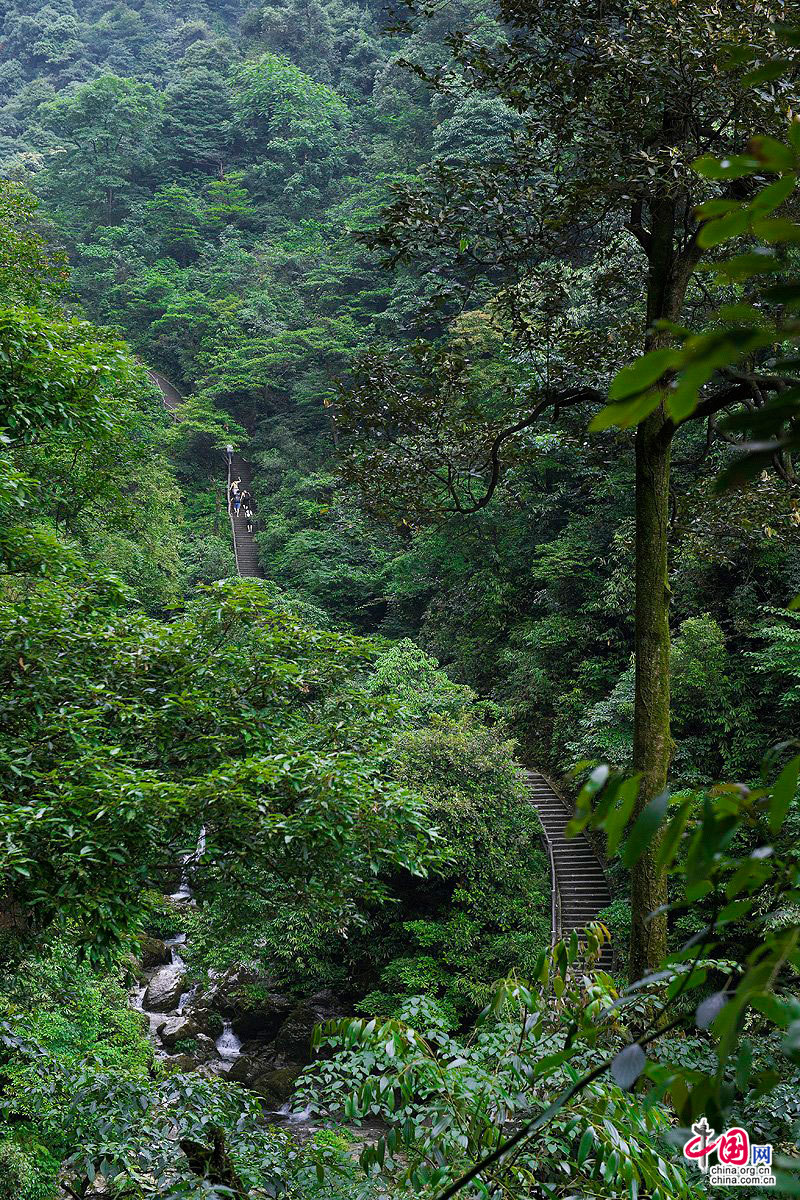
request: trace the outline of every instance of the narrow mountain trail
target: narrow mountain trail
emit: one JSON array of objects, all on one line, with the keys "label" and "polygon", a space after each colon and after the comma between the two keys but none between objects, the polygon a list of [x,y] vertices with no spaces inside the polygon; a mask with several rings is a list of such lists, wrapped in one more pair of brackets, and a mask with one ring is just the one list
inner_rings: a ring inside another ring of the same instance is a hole
[{"label": "narrow mountain trail", "polygon": [[[238,574],[243,577],[264,578],[259,565],[257,548],[254,532],[248,532],[246,519],[242,510],[237,517],[230,504],[230,484],[232,480],[239,479],[243,489],[251,490],[252,468],[240,455],[234,453],[232,463],[228,465],[226,493],[235,556]],[[161,392],[164,406],[176,419],[180,421],[180,408],[183,398],[180,393],[168,379],[150,368],[147,373]]]},{"label": "narrow mountain trail", "polygon": [[[535,808],[542,824],[550,860],[552,897],[551,923],[554,941],[575,931],[579,932],[596,919],[599,912],[610,904],[611,896],[603,867],[588,838],[582,834],[574,838],[565,838],[564,829],[570,815],[565,804],[545,777],[530,769],[525,774],[531,803]],[[244,514],[235,515],[228,504],[237,570],[240,576],[262,578],[254,534],[248,531]],[[237,453],[228,465],[226,494],[229,498],[231,481],[239,479],[243,489],[251,490],[252,466]],[[182,396],[164,376],[152,370],[148,373],[161,391],[165,407],[178,419]],[[607,945],[601,955],[601,966],[611,967],[611,948]]]},{"label": "narrow mountain trail", "polygon": [[174,386],[163,376],[153,370],[148,370],[148,374],[150,378],[159,388],[162,394],[163,401],[165,408],[173,414],[177,416],[182,400],[182,396]]}]

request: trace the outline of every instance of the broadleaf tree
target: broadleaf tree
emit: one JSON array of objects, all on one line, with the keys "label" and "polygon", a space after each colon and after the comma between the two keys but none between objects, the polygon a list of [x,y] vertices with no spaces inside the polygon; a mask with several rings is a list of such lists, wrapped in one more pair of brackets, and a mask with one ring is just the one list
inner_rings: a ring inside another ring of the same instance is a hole
[{"label": "broadleaf tree", "polygon": [[[480,421],[465,420],[460,389],[400,375],[387,395],[372,362],[355,375],[355,385],[339,401],[353,437],[352,473],[366,480],[359,463],[396,459],[400,444],[412,470],[450,498],[467,493],[461,510],[484,507],[494,490],[517,437],[549,412],[580,403],[590,411],[606,401],[611,368],[601,379],[578,360],[556,366],[537,348],[538,324],[528,319],[547,264],[555,256],[582,263],[627,235],[630,255],[627,308],[639,317],[640,345],[655,383],[672,358],[671,332],[709,301],[695,274],[705,254],[714,254],[713,221],[770,179],[775,167],[764,157],[760,181],[726,169],[701,175],[691,165],[704,154],[725,161],[744,152],[754,132],[773,138],[785,128],[794,64],[753,89],[747,76],[776,53],[782,4],[747,5],[731,2],[682,6],[663,0],[643,4],[557,3],[544,10],[526,0],[499,0],[497,11],[507,33],[488,43],[467,31],[446,34],[453,61],[437,73],[415,68],[446,98],[473,89],[497,95],[523,124],[504,157],[465,167],[435,161],[416,179],[400,185],[381,225],[366,236],[392,264],[415,260],[444,277],[439,293],[446,317],[480,296],[490,299],[518,362],[532,363],[528,386],[520,387],[501,414],[491,405]],[[634,425],[636,538],[634,769],[642,776],[641,805],[665,790],[671,757],[668,547],[671,448],[682,423],[750,403],[755,388],[768,396],[786,382],[757,363],[739,379],[725,379],[694,411],[678,410],[664,385],[647,391],[628,423]],[[653,849],[638,860],[632,872],[631,972],[635,978],[661,960],[666,948],[666,880]],[[432,457],[415,453],[422,440],[433,449]],[[614,326],[597,332],[614,343]],[[407,413],[424,408],[417,423]],[[366,424],[359,418],[373,400]],[[418,405],[420,394],[435,400]]]}]

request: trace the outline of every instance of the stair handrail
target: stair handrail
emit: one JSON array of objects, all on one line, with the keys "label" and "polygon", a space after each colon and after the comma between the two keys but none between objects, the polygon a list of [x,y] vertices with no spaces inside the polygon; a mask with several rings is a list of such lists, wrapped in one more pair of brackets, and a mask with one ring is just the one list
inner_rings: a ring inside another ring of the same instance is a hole
[{"label": "stair handrail", "polygon": [[[561,936],[561,913],[560,894],[557,878],[553,846],[544,823],[533,801],[530,801],[538,816],[542,836],[548,856],[551,882],[551,947],[555,946]],[[532,775],[539,772],[534,772],[529,768],[524,768],[524,774],[527,787],[530,791]]]},{"label": "stair handrail", "polygon": [[226,500],[231,529],[233,545],[237,574],[241,577],[241,570],[238,557],[238,550],[231,495],[230,489],[232,480],[232,454],[226,451],[227,467],[227,479]]},{"label": "stair handrail", "polygon": [[[570,816],[570,811],[574,812],[574,805],[568,803],[560,787],[546,774],[537,768],[536,772],[547,785],[563,806],[566,816]],[[585,840],[604,876],[607,876],[606,866],[596,846],[588,836],[584,833]],[[612,943],[608,942],[607,947],[609,953],[613,953]],[[561,922],[559,913],[559,938],[561,934]],[[560,892],[559,894],[559,906],[560,904]]]},{"label": "stair handrail", "polygon": [[551,947],[555,946],[561,937],[560,891],[558,886],[552,842],[540,819],[543,834],[549,858],[551,881]]}]

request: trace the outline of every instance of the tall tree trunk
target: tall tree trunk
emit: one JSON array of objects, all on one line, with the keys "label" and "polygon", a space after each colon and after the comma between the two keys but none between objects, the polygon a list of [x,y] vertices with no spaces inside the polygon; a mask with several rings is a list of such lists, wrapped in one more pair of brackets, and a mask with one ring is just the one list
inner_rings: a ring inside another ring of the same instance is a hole
[{"label": "tall tree trunk", "polygon": [[[667,574],[667,535],[669,504],[670,438],[665,438],[663,410],[659,409],[639,425],[636,436],[636,551],[634,769],[641,773],[640,806],[665,789],[671,752],[670,717],[670,663],[669,592]],[[666,914],[650,916],[667,901],[666,876],[655,868],[655,842],[633,867],[631,885],[632,920],[630,954],[630,978],[635,979],[657,966],[667,950]]]},{"label": "tall tree trunk", "polygon": [[[665,788],[671,755],[670,712],[670,648],[667,532],[668,528],[671,437],[663,403],[636,430],[636,541],[634,769],[642,775],[637,812]],[[655,196],[650,203],[649,261],[646,350],[664,343],[664,335],[653,329],[653,323],[663,316],[674,320],[682,307],[691,268],[678,259],[675,248],[675,199],[671,196]],[[667,949],[666,913],[653,914],[667,902],[667,884],[664,872],[656,870],[655,859],[659,841],[655,840],[632,869],[631,892],[632,916],[629,971],[634,980],[657,966]]]}]

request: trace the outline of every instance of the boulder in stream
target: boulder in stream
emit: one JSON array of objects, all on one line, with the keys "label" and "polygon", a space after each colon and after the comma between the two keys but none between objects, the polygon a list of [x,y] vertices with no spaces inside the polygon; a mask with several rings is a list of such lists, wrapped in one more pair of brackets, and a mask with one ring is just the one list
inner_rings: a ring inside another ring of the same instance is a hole
[{"label": "boulder in stream", "polygon": [[256,1038],[266,1042],[273,1038],[295,1003],[292,998],[278,991],[271,979],[243,967],[237,967],[214,979],[187,1006],[199,1027],[210,1036],[217,1036],[221,1030],[220,1019],[230,1021],[235,1035],[242,1040]]},{"label": "boulder in stream", "polygon": [[281,1025],[274,1040],[273,1048],[278,1057],[285,1063],[298,1063],[304,1066],[311,1058],[311,1038],[315,1026],[325,1021],[346,1016],[347,1010],[333,992],[324,991],[314,995],[292,1008],[286,1019]]},{"label": "boulder in stream", "polygon": [[183,990],[184,972],[173,965],[166,965],[159,968],[151,978],[143,998],[143,1006],[145,1010],[156,1012],[167,1012],[176,1008]]},{"label": "boulder in stream", "polygon": [[295,1083],[300,1073],[300,1069],[292,1068],[277,1068],[257,1077],[251,1085],[253,1091],[260,1095],[275,1109],[279,1109],[292,1095]]},{"label": "boulder in stream", "polygon": [[254,1038],[269,1040],[274,1036],[291,1010],[293,1003],[291,998],[279,992],[269,992],[259,996],[258,1000],[252,1000],[248,997],[247,1005],[242,1003],[233,1006],[232,1019],[233,1029],[240,1039]]},{"label": "boulder in stream", "polygon": [[198,1028],[190,1016],[181,1015],[169,1018],[158,1030],[158,1036],[165,1047],[170,1048],[178,1041],[190,1038],[195,1038],[199,1032]]},{"label": "boulder in stream", "polygon": [[170,962],[171,950],[161,939],[142,934],[139,938],[140,950],[138,960],[143,970],[148,971],[155,969]]},{"label": "boulder in stream", "polygon": [[203,1062],[216,1057],[216,1047],[214,1039],[204,1034],[200,1033],[195,1036],[196,1049],[195,1054],[198,1061]]},{"label": "boulder in stream", "polygon": [[228,1073],[228,1078],[237,1082],[250,1086],[260,1077],[275,1069],[277,1065],[274,1052],[270,1046],[260,1042],[251,1041],[243,1044],[239,1055],[232,1064]]}]

